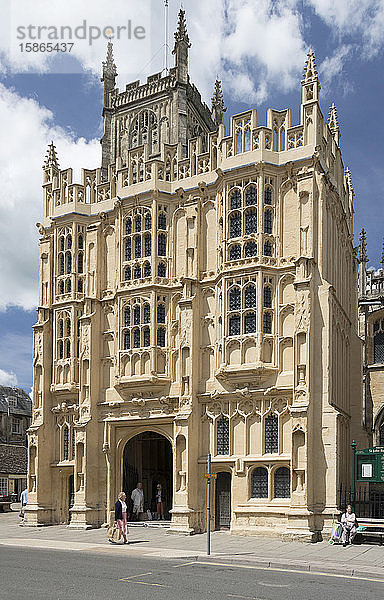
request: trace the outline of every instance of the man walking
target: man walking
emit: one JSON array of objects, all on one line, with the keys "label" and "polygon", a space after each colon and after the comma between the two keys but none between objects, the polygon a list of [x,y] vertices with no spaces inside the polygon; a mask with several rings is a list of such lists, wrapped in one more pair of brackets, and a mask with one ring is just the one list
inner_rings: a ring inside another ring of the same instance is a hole
[{"label": "man walking", "polygon": [[132,509],[133,516],[133,520],[139,520],[139,514],[144,512],[144,495],[141,482],[138,482],[136,488],[132,491],[131,498],[133,502],[133,511]]},{"label": "man walking", "polygon": [[24,520],[25,516],[25,510],[27,503],[27,489],[24,489],[20,497],[21,504],[21,508],[19,516]]}]

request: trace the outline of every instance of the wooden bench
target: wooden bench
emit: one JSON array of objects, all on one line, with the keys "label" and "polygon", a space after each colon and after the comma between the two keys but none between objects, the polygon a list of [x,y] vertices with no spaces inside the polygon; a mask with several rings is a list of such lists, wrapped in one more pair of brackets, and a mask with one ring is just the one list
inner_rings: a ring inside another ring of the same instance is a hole
[{"label": "wooden bench", "polygon": [[379,538],[380,547],[383,543],[384,531],[384,519],[366,518],[358,518],[358,526],[357,533],[362,535],[364,537],[375,537]]}]

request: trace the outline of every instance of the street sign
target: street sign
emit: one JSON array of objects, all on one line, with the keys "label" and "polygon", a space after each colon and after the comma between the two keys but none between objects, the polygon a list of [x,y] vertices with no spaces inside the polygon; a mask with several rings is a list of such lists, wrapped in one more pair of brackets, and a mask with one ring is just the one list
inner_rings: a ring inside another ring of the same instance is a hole
[{"label": "street sign", "polygon": [[206,478],[211,479],[215,479],[217,478],[217,474],[213,474],[207,473],[203,476]]}]

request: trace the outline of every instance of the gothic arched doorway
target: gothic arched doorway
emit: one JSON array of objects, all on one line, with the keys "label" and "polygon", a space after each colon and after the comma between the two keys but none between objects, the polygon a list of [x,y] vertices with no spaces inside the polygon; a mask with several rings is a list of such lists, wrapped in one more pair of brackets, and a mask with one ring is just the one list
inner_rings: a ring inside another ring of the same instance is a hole
[{"label": "gothic arched doorway", "polygon": [[155,499],[156,487],[160,482],[165,498],[164,515],[166,519],[170,518],[169,511],[172,507],[173,497],[173,466],[172,449],[171,444],[167,438],[160,434],[152,431],[148,431],[137,435],[129,440],[125,446],[123,456],[123,489],[126,493],[129,500],[132,492],[138,482],[142,482],[144,494],[144,508],[146,512],[149,509],[152,513],[156,513],[156,504]]}]

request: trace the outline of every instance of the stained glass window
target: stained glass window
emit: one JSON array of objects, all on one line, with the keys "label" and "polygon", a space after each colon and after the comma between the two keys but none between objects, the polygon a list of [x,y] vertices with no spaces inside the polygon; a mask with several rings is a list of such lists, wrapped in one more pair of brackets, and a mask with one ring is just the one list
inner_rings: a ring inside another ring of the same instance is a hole
[{"label": "stained glass window", "polygon": [[262,467],[257,467],[252,471],[251,482],[251,497],[256,498],[268,498],[268,472],[266,468]]},{"label": "stained glass window", "polygon": [[272,256],[272,246],[270,242],[268,241],[267,240],[264,244],[264,255],[267,256]]},{"label": "stained glass window", "polygon": [[231,336],[240,335],[240,316],[238,315],[234,315],[230,317],[229,322],[229,335]]},{"label": "stained glass window", "polygon": [[222,417],[218,419],[217,424],[217,455],[229,455],[229,419],[223,415]]},{"label": "stained glass window", "polygon": [[145,230],[150,230],[151,228],[152,222],[151,215],[150,213],[146,213],[145,216]]},{"label": "stained glass window", "polygon": [[131,332],[128,331],[124,332],[124,350],[130,349],[130,333]]},{"label": "stained glass window", "polygon": [[141,237],[139,236],[138,235],[135,239],[135,258],[140,258],[141,256]]},{"label": "stained glass window", "polygon": [[230,224],[229,230],[230,228],[229,237],[232,238],[241,237],[242,233],[242,220],[241,215],[240,213],[236,213],[231,215],[229,220]]},{"label": "stained glass window", "polygon": [[256,243],[252,241],[253,242],[248,242],[245,246],[245,257],[252,257],[257,255],[257,245]]},{"label": "stained glass window", "polygon": [[126,308],[124,311],[124,325],[125,327],[129,327],[131,324],[131,317],[130,308]]},{"label": "stained glass window", "polygon": [[133,347],[135,348],[139,348],[140,346],[140,329],[134,329],[133,334]]},{"label": "stained glass window", "polygon": [[166,277],[166,265],[162,262],[158,264],[158,276],[161,277]]},{"label": "stained glass window", "polygon": [[151,236],[150,234],[146,234],[144,238],[144,256],[149,257],[147,256],[151,256]]},{"label": "stained glass window", "polygon": [[143,322],[145,323],[149,323],[150,321],[150,306],[149,304],[145,304],[144,306],[143,313]]},{"label": "stained glass window", "polygon": [[257,189],[254,185],[247,187],[245,195],[245,202],[246,206],[250,206],[258,204],[257,203]]},{"label": "stained glass window", "polygon": [[165,230],[166,230],[166,216],[164,213],[160,213],[158,216],[158,229]]},{"label": "stained glass window", "polygon": [[160,323],[165,323],[165,308],[164,304],[158,304],[157,309],[157,322]]},{"label": "stained glass window", "polygon": [[231,193],[230,200],[230,208],[231,210],[239,208],[241,208],[241,195],[240,190],[236,189]]},{"label": "stained glass window", "polygon": [[158,236],[158,255],[161,256],[165,256],[166,254],[166,235],[162,233],[161,232]]},{"label": "stained glass window", "polygon": [[264,307],[269,308],[273,307],[272,306],[272,291],[270,287],[269,286],[265,286],[264,289],[263,297],[263,301]]},{"label": "stained glass window", "polygon": [[130,217],[128,217],[125,224],[125,233],[126,235],[130,235],[132,232],[132,221]]},{"label": "stained glass window", "polygon": [[127,239],[125,243],[125,261],[130,261],[131,259],[131,239]]},{"label": "stained glass window", "polygon": [[144,277],[150,277],[151,275],[151,266],[149,262],[145,262],[143,268],[143,273]]},{"label": "stained glass window", "polygon": [[271,205],[272,203],[272,189],[268,187],[265,189],[264,196],[264,200],[265,204]]},{"label": "stained glass window", "polygon": [[263,333],[267,333],[268,334],[272,333],[272,317],[271,313],[267,312],[265,312],[263,316]]},{"label": "stained glass window", "polygon": [[64,460],[68,460],[69,458],[69,430],[68,426],[64,426],[63,437],[63,456]]},{"label": "stained glass window", "polygon": [[286,467],[280,467],[275,470],[274,477],[274,498],[290,498],[290,470]]},{"label": "stained glass window", "polygon": [[265,233],[270,234],[272,234],[272,211],[270,210],[266,210],[264,214],[264,229]]},{"label": "stained glass window", "polygon": [[229,252],[229,256],[230,260],[237,260],[241,258],[241,246],[237,244],[231,246]]},{"label": "stained glass window", "polygon": [[135,305],[134,308],[134,325],[136,325],[140,324],[140,307],[139,305]]},{"label": "stained glass window", "polygon": [[145,327],[143,331],[143,346],[148,347],[146,346],[150,346],[150,331],[149,327]]},{"label": "stained glass window", "polygon": [[136,279],[140,279],[141,277],[141,267],[140,265],[136,265],[134,269],[134,278]]},{"label": "stained glass window", "polygon": [[124,272],[124,277],[125,281],[127,281],[131,279],[131,269],[130,267],[126,267],[125,271]]},{"label": "stained glass window", "polygon": [[157,345],[163,347],[165,346],[165,330],[163,327],[159,327],[157,330]]},{"label": "stained glass window", "polygon": [[239,288],[234,288],[230,290],[229,297],[229,310],[239,310],[241,307],[241,292]]},{"label": "stained glass window", "polygon": [[257,231],[257,213],[256,209],[249,209],[245,214],[245,234],[249,234],[258,232]]},{"label": "stained glass window", "polygon": [[244,332],[245,334],[254,333],[256,332],[256,313],[252,312],[253,313],[247,313],[244,317]]},{"label": "stained glass window", "polygon": [[278,417],[275,415],[270,415],[265,418],[265,453],[271,454],[274,453],[278,453],[279,449],[278,448]]},{"label": "stained glass window", "polygon": [[244,297],[244,307],[247,308],[251,308],[256,306],[256,286],[252,284],[250,284],[245,288]]}]

